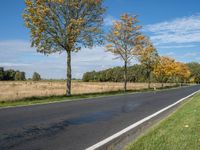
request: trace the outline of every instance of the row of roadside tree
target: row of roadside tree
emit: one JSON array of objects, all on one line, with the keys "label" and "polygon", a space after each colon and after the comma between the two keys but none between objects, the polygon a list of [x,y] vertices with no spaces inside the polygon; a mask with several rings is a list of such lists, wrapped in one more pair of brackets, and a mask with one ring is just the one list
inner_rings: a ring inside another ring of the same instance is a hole
[{"label": "row of roadside tree", "polygon": [[107,30],[109,32],[104,32],[104,19],[106,8],[103,0],[31,0],[25,0],[26,7],[23,14],[26,27],[30,30],[32,46],[37,48],[37,52],[39,52],[47,55],[58,52],[59,53],[65,52],[67,56],[66,57],[67,70],[66,75],[66,95],[71,95],[72,66],[71,65],[72,53],[76,53],[83,47],[91,48],[98,45],[106,46],[107,51],[114,55],[123,62],[123,72],[124,90],[126,90],[128,79],[128,68],[133,58],[137,58],[141,64],[145,69],[145,75],[148,79],[149,85],[150,87],[151,77],[153,73],[159,82],[167,82],[170,78],[177,82],[182,81],[187,81],[190,75],[190,72],[185,64],[176,61],[170,58],[159,56],[155,48],[149,38],[142,33],[142,26],[138,25],[139,21],[137,15],[130,15],[126,13],[122,15],[120,19],[114,22],[111,28]]},{"label": "row of roadside tree", "polygon": [[[200,83],[200,64],[195,62],[190,63],[184,64],[186,65],[190,72],[189,74],[188,70],[185,74],[186,75],[182,77],[181,72],[178,72],[178,74],[176,74],[176,78],[168,75],[166,71],[163,70],[163,72],[162,76],[166,76],[162,78],[160,78],[158,74],[161,74],[161,72],[157,72],[158,70],[153,71],[151,74],[151,82],[160,82],[167,83],[165,82],[172,83],[178,82],[181,83],[185,82],[194,83]],[[85,82],[123,82],[124,80],[124,74],[123,72],[124,68],[122,67],[113,67],[115,68],[111,68],[99,71],[92,71],[84,73],[82,80]],[[127,81],[130,82],[148,82],[149,80],[146,74],[147,74],[146,71],[147,71],[143,65],[139,64],[134,64],[136,65],[129,66],[127,69]],[[171,69],[171,74],[173,74],[174,69]],[[190,73],[190,77],[189,75]]]}]

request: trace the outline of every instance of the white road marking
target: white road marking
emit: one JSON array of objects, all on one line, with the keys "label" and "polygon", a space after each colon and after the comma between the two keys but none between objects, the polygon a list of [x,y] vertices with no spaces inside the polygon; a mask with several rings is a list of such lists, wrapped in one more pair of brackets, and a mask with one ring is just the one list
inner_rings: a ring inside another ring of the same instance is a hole
[{"label": "white road marking", "polygon": [[85,149],[88,150],[94,150],[101,147],[102,146],[115,139],[118,137],[119,137],[125,133],[130,131],[136,127],[149,120],[165,111],[180,103],[186,99],[194,95],[199,92],[200,92],[200,90],[197,91],[185,97],[170,105],[164,108],[149,116],[133,124],[122,130],[107,138],[103,140],[88,148]]}]

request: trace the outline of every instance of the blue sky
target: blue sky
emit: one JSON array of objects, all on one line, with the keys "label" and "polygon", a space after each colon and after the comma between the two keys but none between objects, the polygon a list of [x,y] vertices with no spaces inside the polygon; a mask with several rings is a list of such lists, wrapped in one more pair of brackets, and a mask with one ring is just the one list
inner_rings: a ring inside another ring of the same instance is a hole
[{"label": "blue sky", "polygon": [[[118,20],[120,15],[126,12],[130,14],[134,14],[139,15],[140,24],[143,25],[143,32],[151,38],[160,55],[165,55],[173,57],[179,61],[186,62],[195,61],[200,62],[200,53],[199,49],[200,45],[200,1],[194,0],[167,0],[163,1],[159,0],[106,0],[105,3],[108,9],[105,15],[105,28],[109,28],[114,20]],[[0,21],[1,19],[0,28],[0,65],[7,69],[9,68],[18,69],[26,72],[29,78],[35,70],[38,72],[45,78],[65,78],[66,71],[65,54],[56,54],[49,56],[45,56],[37,53],[35,48],[31,48],[30,45],[29,31],[25,27],[21,16],[25,6],[23,0],[18,1],[8,0],[1,0],[0,11]],[[73,77],[80,78],[85,71],[100,70],[114,66],[118,66],[122,64],[119,60],[113,60],[113,56],[110,54],[105,52],[104,47],[95,47],[92,49],[82,49],[79,53],[73,54],[72,60],[73,70]]]}]

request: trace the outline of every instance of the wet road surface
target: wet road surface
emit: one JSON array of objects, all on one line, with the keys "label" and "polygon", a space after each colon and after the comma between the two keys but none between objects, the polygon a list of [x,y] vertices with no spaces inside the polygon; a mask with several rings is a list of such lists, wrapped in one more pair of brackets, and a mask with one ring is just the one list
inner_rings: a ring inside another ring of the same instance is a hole
[{"label": "wet road surface", "polygon": [[183,88],[157,92],[150,92],[134,94],[116,96],[101,98],[95,98],[88,100],[66,102],[43,105],[39,105],[24,107],[0,109],[0,150],[81,150],[91,146],[136,122],[146,117],[190,94],[200,89],[199,84],[198,86],[186,87]]}]

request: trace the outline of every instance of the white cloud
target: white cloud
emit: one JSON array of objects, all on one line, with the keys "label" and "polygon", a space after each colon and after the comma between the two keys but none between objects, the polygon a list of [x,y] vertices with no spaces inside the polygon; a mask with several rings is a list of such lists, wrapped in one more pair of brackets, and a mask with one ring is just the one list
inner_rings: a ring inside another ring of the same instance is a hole
[{"label": "white cloud", "polygon": [[30,64],[16,63],[0,63],[1,66],[8,67],[19,67],[26,66],[30,66]]},{"label": "white cloud", "polygon": [[[31,48],[30,46],[30,42],[25,41],[21,40],[14,40],[10,41],[0,41],[0,66],[6,67],[4,68],[7,69],[17,69],[23,71],[25,71],[29,77],[31,76],[34,71],[38,72],[45,78],[65,78],[66,74],[66,54],[62,53],[63,54],[55,54],[47,56],[37,53],[35,48]],[[104,47],[95,47],[92,49],[84,48],[80,51],[78,53],[74,53],[72,56],[72,65],[73,77],[76,77],[81,78],[82,74],[87,71],[96,70],[101,70],[107,68],[121,65],[121,62],[118,60],[113,60],[114,56],[112,54],[105,52],[105,51]]]},{"label": "white cloud", "polygon": [[22,40],[3,40],[5,41],[0,41],[0,52],[7,51],[10,53],[13,52],[26,51],[24,52],[28,51],[32,51],[33,52],[34,50],[35,49],[30,47],[30,43],[26,41]]},{"label": "white cloud", "polygon": [[196,52],[189,52],[185,54],[181,57],[184,58],[193,58],[199,56],[200,53]]},{"label": "white cloud", "polygon": [[175,45],[171,44],[169,45],[159,45],[156,47],[164,49],[168,49],[177,48],[175,49],[180,48],[192,48],[198,46],[194,44],[193,45],[191,44],[187,44]]},{"label": "white cloud", "polygon": [[175,55],[175,53],[173,52],[169,52],[164,54],[165,56],[174,57]]},{"label": "white cloud", "polygon": [[107,26],[112,26],[113,24],[117,19],[116,20],[113,16],[109,15],[107,16],[106,16],[104,20],[104,24]]},{"label": "white cloud", "polygon": [[170,21],[163,22],[145,26],[144,29],[145,32],[149,32],[153,35],[151,35],[151,39],[158,45],[169,43],[175,43],[182,44],[182,43],[186,44],[191,43],[195,43],[200,42],[200,14],[199,14],[191,16],[180,18]]}]

